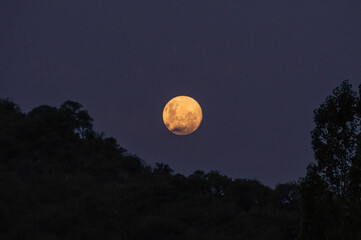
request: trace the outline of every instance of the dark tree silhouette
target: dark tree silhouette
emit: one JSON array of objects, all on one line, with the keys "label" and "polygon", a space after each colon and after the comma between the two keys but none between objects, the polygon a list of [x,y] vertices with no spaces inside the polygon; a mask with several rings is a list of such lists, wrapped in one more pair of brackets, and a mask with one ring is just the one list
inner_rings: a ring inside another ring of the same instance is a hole
[{"label": "dark tree silhouette", "polygon": [[360,184],[359,176],[360,154],[359,150],[360,144],[360,98],[358,94],[352,90],[352,86],[345,80],[342,84],[333,91],[333,95],[329,96],[323,104],[316,110],[314,119],[316,126],[312,133],[312,143],[315,155],[316,163],[310,165],[307,170],[307,175],[301,182],[301,192],[303,204],[302,239],[361,239],[361,231],[353,226],[361,223],[359,216],[356,216],[354,211],[361,208],[355,206],[356,199],[360,199]]},{"label": "dark tree silhouette", "polygon": [[155,173],[157,175],[169,176],[170,175],[173,173],[173,169],[170,168],[169,165],[157,162],[155,168],[153,169],[153,173]]},{"label": "dark tree silhouette", "polygon": [[93,129],[92,122],[93,120],[88,113],[87,110],[84,110],[82,105],[78,103],[69,100],[67,101],[61,105],[60,110],[65,112],[71,117],[69,118],[73,120],[72,126],[75,132],[79,134],[81,138],[89,137],[89,136],[93,135]]}]

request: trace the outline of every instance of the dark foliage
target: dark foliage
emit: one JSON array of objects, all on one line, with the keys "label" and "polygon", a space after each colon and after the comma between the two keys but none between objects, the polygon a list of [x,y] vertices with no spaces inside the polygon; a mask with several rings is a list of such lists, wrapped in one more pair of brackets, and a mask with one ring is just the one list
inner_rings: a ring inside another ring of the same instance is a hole
[{"label": "dark foliage", "polygon": [[360,126],[361,108],[360,92],[356,93],[348,82],[345,81],[333,91],[333,95],[329,96],[326,100],[315,112],[315,119],[316,126],[312,133],[312,143],[315,154],[316,163],[312,164],[308,167],[306,177],[301,180],[301,194],[303,215],[302,222],[302,239],[345,239],[354,240],[361,239],[361,154],[360,150],[361,144]]},{"label": "dark foliage", "polygon": [[[167,164],[157,163],[154,168],[147,166],[135,155],[127,154],[126,150],[120,147],[114,138],[107,138],[93,131],[92,119],[79,103],[67,101],[59,108],[47,106],[39,106],[26,114],[22,113],[19,107],[8,99],[1,99],[0,104],[0,239],[69,240],[81,239],[96,240],[107,239],[140,240],[163,239],[188,240],[217,239],[221,240],[242,239],[269,239],[286,240],[295,239],[298,234],[299,212],[299,198],[298,187],[296,183],[280,184],[273,190],[254,180],[240,179],[233,180],[215,171],[208,172],[196,171],[188,177],[175,173]],[[324,186],[320,183],[321,191]]]}]

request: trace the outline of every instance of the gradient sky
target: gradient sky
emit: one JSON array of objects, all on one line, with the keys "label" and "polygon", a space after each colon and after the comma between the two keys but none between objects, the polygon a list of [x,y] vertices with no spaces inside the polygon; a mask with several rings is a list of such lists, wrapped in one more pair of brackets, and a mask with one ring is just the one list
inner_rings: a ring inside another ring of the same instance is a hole
[{"label": "gradient sky", "polygon": [[[198,169],[207,171],[216,170],[231,177],[257,179],[269,186],[294,180],[304,175],[308,164],[313,161],[310,132],[313,127],[313,112],[343,80],[348,79],[356,87],[361,81],[361,1],[273,0],[203,0],[106,0],[65,0],[57,1],[41,0],[25,1],[12,0],[0,2],[0,98],[9,97],[21,106],[24,112],[42,104],[57,106],[69,99],[83,104],[93,118],[95,129],[117,139],[119,144],[152,165],[156,162],[167,163],[177,172],[187,175]],[[196,99],[202,106],[204,118],[200,128],[190,136],[177,136],[168,131],[162,120],[162,112],[167,101],[178,95],[187,95]]]}]

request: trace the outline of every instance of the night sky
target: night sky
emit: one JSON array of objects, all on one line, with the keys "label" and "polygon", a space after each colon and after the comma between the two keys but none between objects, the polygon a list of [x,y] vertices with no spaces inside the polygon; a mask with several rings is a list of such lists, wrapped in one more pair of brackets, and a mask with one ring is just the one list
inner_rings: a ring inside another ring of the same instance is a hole
[{"label": "night sky", "polygon": [[[52,1],[46,0],[20,1],[12,0],[0,2],[0,97],[13,99],[26,112],[42,104],[57,106],[69,99],[81,103],[94,119],[95,130],[117,139],[120,145],[152,165],[158,162],[169,164],[176,172],[188,175],[199,169],[206,171],[217,170],[230,177],[256,179],[269,186],[294,180],[305,175],[307,164],[313,161],[310,132],[313,128],[313,112],[343,80],[348,79],[356,87],[361,81],[361,1],[269,0],[218,0],[162,0]],[[179,95],[187,95],[197,100],[202,107],[204,119],[198,130],[189,136],[176,136],[163,125],[162,112],[165,105],[171,98]]]}]

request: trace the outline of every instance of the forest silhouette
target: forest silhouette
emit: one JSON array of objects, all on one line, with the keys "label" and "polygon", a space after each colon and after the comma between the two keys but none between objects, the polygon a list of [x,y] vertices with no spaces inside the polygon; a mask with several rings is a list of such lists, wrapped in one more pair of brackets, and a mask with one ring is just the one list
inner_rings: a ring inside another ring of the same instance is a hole
[{"label": "forest silhouette", "polygon": [[8,99],[0,99],[0,239],[73,240],[78,239],[163,240],[210,240],[257,239],[261,240],[320,239],[361,239],[361,186],[360,133],[361,103],[360,96],[361,86],[356,93],[348,82],[344,80],[315,112],[315,127],[312,133],[312,144],[315,154],[315,161],[307,167],[307,175],[296,182],[278,184],[274,190],[252,179],[233,179],[215,171],[206,172],[199,170],[188,176],[177,174],[167,164],[159,163],[152,167],[120,146],[115,139],[94,131],[91,117],[81,104],[69,100],[59,107],[41,105],[24,114],[18,105]]}]

